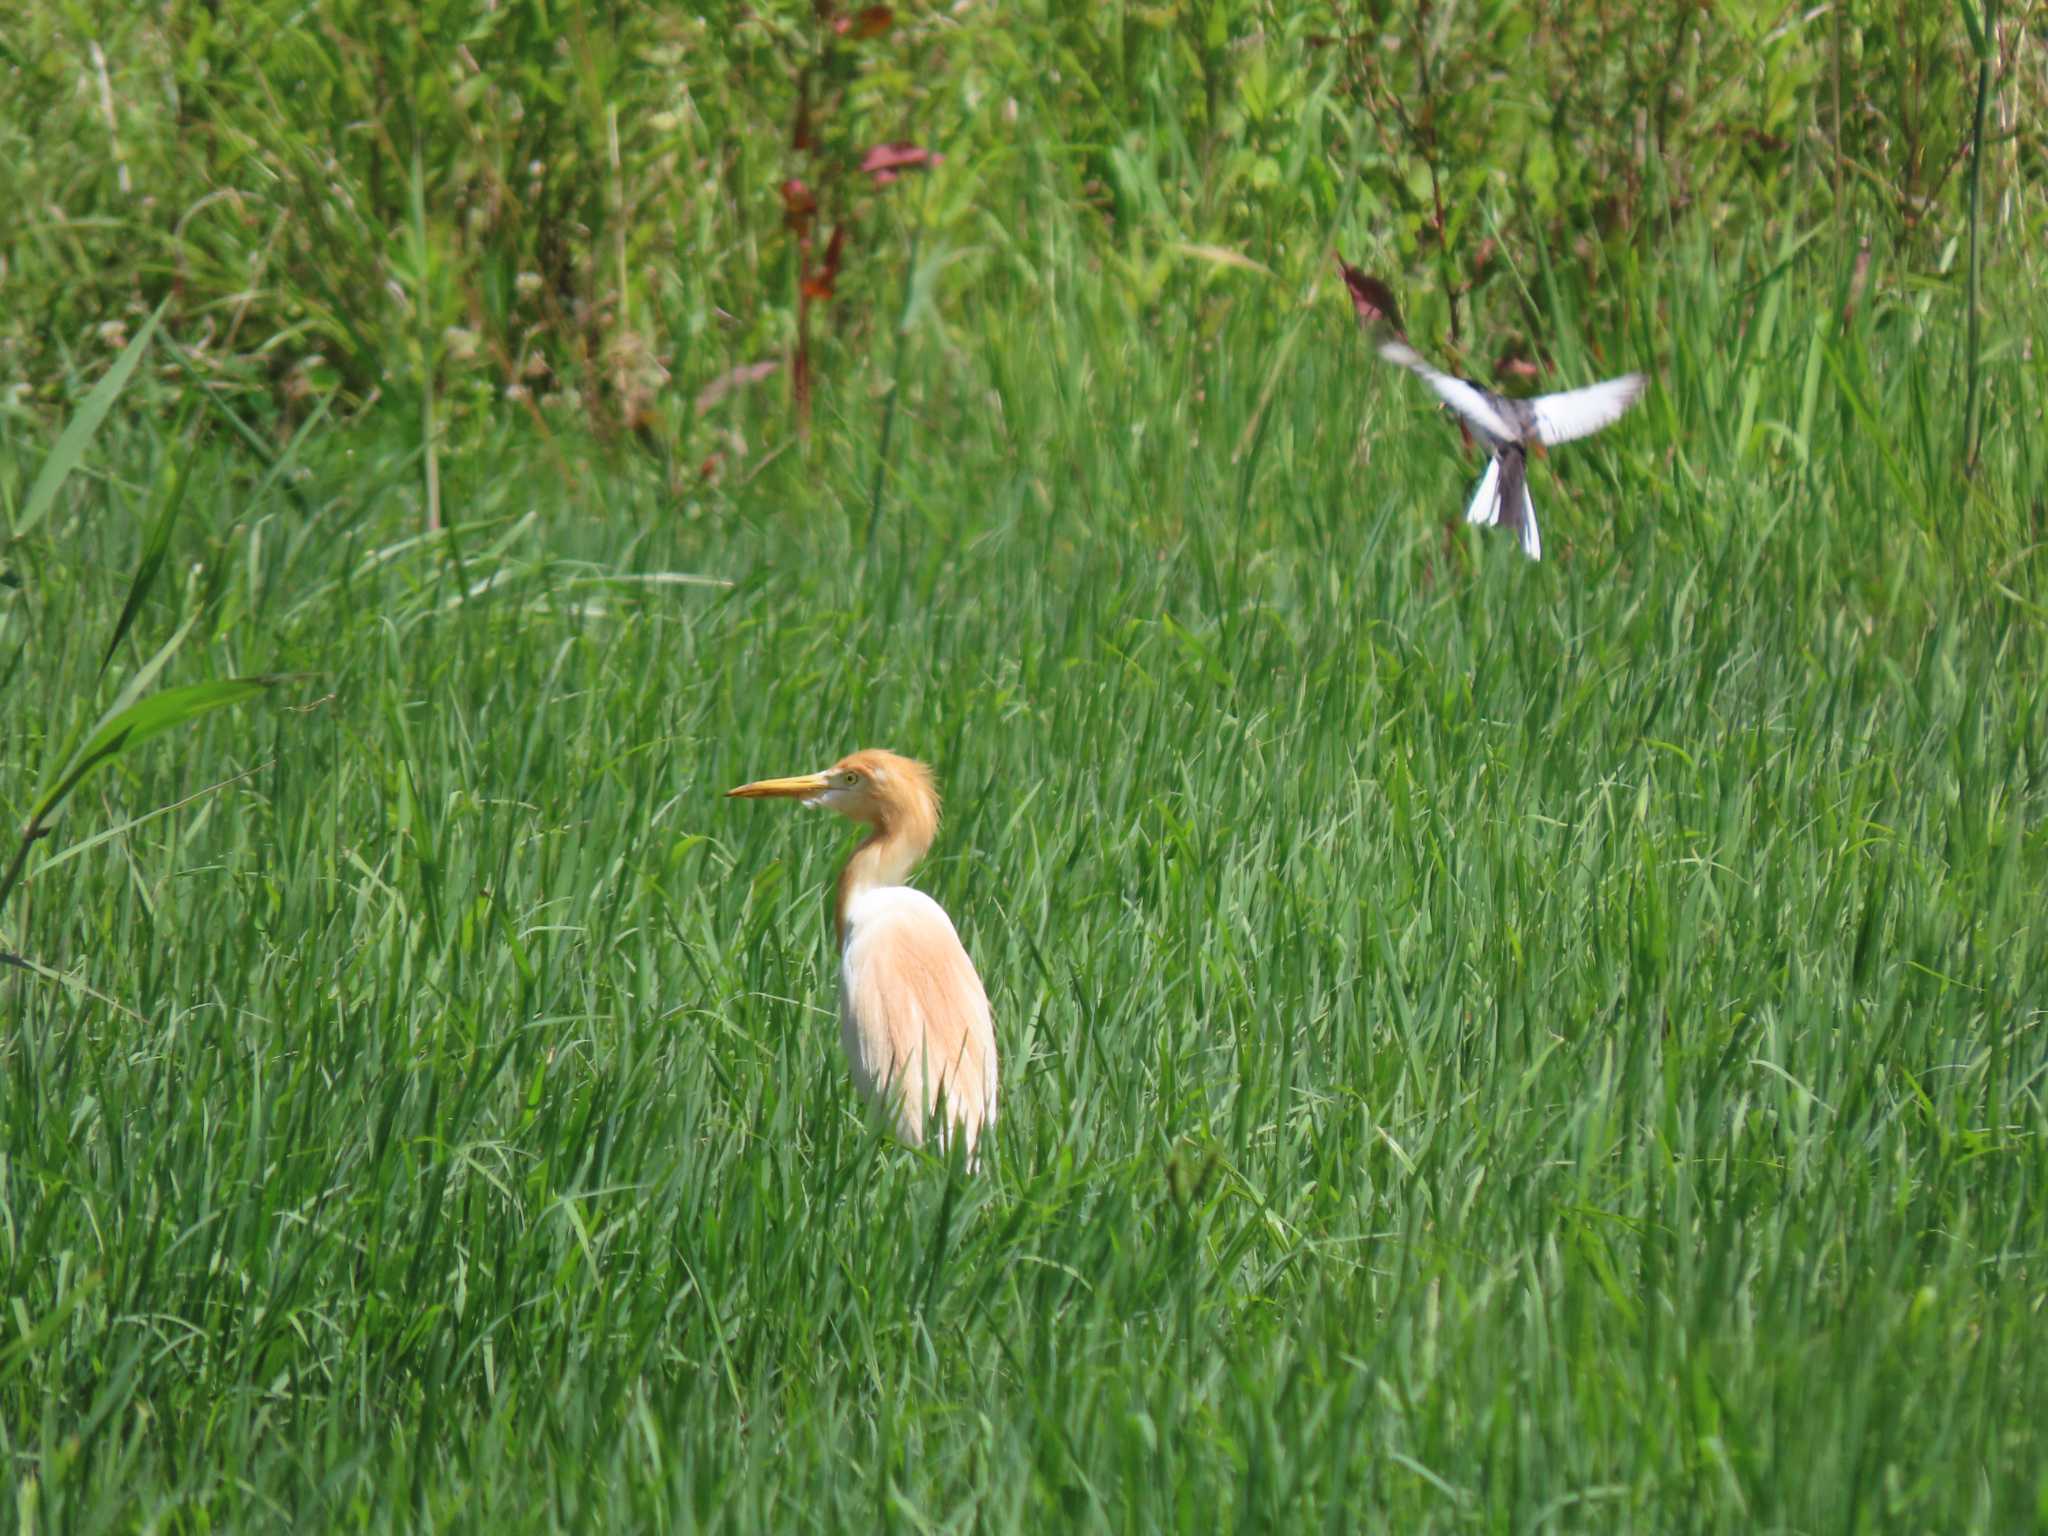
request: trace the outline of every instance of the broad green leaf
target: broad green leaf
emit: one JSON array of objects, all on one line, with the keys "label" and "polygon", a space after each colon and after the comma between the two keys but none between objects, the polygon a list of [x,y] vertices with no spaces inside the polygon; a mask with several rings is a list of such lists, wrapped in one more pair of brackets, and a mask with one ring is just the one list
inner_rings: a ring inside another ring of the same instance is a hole
[{"label": "broad green leaf", "polygon": [[[51,756],[51,761],[60,766],[56,776],[59,783],[78,759],[80,739],[89,734],[93,735],[139,699],[148,691],[197,621],[197,614],[189,617],[142,667],[129,677],[114,701],[90,728],[80,721],[69,730],[61,748]],[[63,797],[52,792],[38,798],[38,805],[53,806]]]},{"label": "broad green leaf", "polygon": [[37,802],[33,819],[43,821],[89,775],[127,750],[156,735],[219,708],[244,700],[284,679],[274,676],[257,676],[191,684],[160,691],[115,712],[105,719],[71,760],[57,783]]},{"label": "broad green leaf", "polygon": [[12,533],[16,539],[26,535],[46,516],[66,480],[81,463],[97,431],[138,365],[169,301],[165,300],[144,324],[99,382],[93,387],[43,463]]}]

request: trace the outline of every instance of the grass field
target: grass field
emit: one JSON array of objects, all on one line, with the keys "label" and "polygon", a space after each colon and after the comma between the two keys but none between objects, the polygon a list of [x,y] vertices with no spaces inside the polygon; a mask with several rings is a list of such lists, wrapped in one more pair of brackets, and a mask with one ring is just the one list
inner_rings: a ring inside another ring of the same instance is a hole
[{"label": "grass field", "polygon": [[[25,821],[69,734],[191,620],[164,684],[286,675],[257,697],[126,750],[81,786],[26,864],[0,942],[0,1477],[21,1530],[1272,1530],[2010,1532],[2048,1525],[2048,403],[2038,252],[1993,248],[1982,332],[1966,336],[1964,276],[1825,225],[1677,223],[1655,249],[1582,264],[1501,243],[1562,384],[1642,365],[1657,376],[1618,427],[1534,471],[1547,559],[1461,524],[1477,466],[1413,380],[1379,366],[1314,247],[1377,249],[1369,198],[1280,277],[1173,250],[1135,303],[1128,272],[1081,222],[991,254],[986,241],[884,245],[911,318],[902,346],[825,352],[808,438],[789,432],[779,382],[706,418],[730,424],[720,472],[474,404],[423,454],[418,397],[240,436],[222,405],[145,368],[48,515],[5,555],[0,782],[10,828]],[[987,983],[1003,1057],[1003,1117],[981,1174],[896,1145],[862,1112],[840,1053],[824,899],[847,838],[836,820],[723,801],[745,780],[886,745],[927,759],[948,821],[919,882],[951,912]],[[17,521],[58,420],[0,417],[8,513]],[[1421,267],[1399,276],[1419,340],[1447,325]],[[100,675],[159,524],[171,553]],[[1964,474],[1965,396],[1981,388],[1983,453]]]}]

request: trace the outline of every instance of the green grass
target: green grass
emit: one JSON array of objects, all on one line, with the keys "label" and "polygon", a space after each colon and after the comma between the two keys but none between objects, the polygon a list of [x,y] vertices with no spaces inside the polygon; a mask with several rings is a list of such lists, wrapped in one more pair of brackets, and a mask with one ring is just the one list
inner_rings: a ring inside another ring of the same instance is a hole
[{"label": "green grass", "polygon": [[[4,1058],[4,1453],[26,1527],[796,1527],[2013,1530],[2042,1517],[2043,830],[2042,578],[2000,512],[2037,467],[2010,431],[1964,495],[1940,430],[1872,442],[1862,412],[1906,422],[1949,362],[1904,303],[1831,324],[1819,263],[1725,271],[1696,250],[1641,287],[1641,336],[1605,339],[1608,356],[1669,349],[1658,389],[1621,430],[1553,457],[1535,485],[1553,559],[1453,529],[1475,468],[1405,378],[1373,369],[1334,292],[1304,312],[1249,277],[1222,329],[1117,333],[1081,304],[979,315],[951,353],[917,347],[874,566],[859,567],[877,425],[870,404],[705,517],[629,466],[564,479],[508,439],[447,458],[462,551],[416,539],[418,465],[362,434],[321,437],[282,480],[227,455],[207,478],[212,532],[140,633],[214,595],[194,675],[309,669],[322,677],[136,751],[52,843],[208,791],[31,879],[8,936],[69,983],[11,973]],[[894,1146],[863,1118],[839,1056],[822,897],[844,836],[826,819],[722,802],[724,787],[871,743],[922,753],[942,771],[950,819],[921,881],[953,912],[996,1002],[1005,1113],[985,1177]],[[90,685],[168,451],[131,432],[9,603],[9,783],[24,785]],[[669,570],[730,578],[730,590],[633,582]],[[2040,400],[2008,350],[1999,397]],[[1712,319],[1726,304],[1750,321],[1732,352]]]},{"label": "green grass", "polygon": [[[1564,10],[1529,37],[1465,12],[1400,45],[1316,42],[1309,10],[1156,7],[1095,27],[1061,10],[903,12],[904,55],[833,55],[806,3],[710,39],[687,18],[597,6],[493,7],[509,72],[467,93],[436,76],[409,106],[419,154],[339,133],[369,195],[329,198],[321,132],[379,119],[438,33],[419,20],[361,53],[248,6],[164,10],[105,40],[145,195],[85,175],[98,90],[71,81],[74,19],[42,8],[10,45],[0,135],[65,124],[19,156],[14,310],[0,323],[0,812],[11,835],[69,746],[189,623],[158,688],[304,674],[124,750],[66,803],[0,914],[0,1516],[23,1531],[341,1529],[2009,1532],[2048,1525],[2048,415],[2036,129],[2011,127],[2028,16],[1999,16],[1979,335],[1969,335],[1959,181],[1942,181],[1970,80],[1940,67],[1942,36],[1849,13],[1831,34],[1739,17],[1666,47],[1655,18]],[[1004,1061],[987,1168],[900,1148],[865,1114],[840,1055],[825,897],[848,840],[838,821],[721,793],[888,745],[934,764],[948,800],[942,838],[918,876],[952,914],[989,988]],[[1656,384],[1622,425],[1535,468],[1546,559],[1461,524],[1477,466],[1414,381],[1359,337],[1328,252],[1397,277],[1413,331],[1481,369],[1521,334],[1550,384],[1652,368]],[[779,355],[793,335],[776,181],[797,60],[848,71],[833,141],[943,144],[923,181],[838,189],[860,221],[835,306],[814,315],[815,415],[800,437],[780,377],[698,409],[694,393],[733,365]],[[158,297],[163,329],[97,434],[35,477]],[[506,163],[568,144],[540,220],[464,218]],[[529,410],[492,349],[525,336],[554,361]],[[674,378],[651,406],[621,336],[662,342]],[[372,234],[296,221],[295,176]],[[516,120],[498,96],[574,67],[560,94]],[[1616,125],[1648,122],[1673,164],[1631,157]],[[1853,119],[1824,118],[1830,69],[1849,68]],[[246,186],[170,232],[197,185]],[[436,355],[472,321],[486,361]],[[1389,106],[1420,48],[1429,92]],[[1429,236],[1439,167],[1455,224]]]}]

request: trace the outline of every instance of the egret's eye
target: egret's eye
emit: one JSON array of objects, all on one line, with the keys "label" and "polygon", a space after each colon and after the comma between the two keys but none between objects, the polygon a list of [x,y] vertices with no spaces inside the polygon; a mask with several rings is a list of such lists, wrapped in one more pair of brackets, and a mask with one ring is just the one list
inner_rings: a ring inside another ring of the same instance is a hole
[{"label": "egret's eye", "polygon": [[861,782],[859,773],[851,771],[845,771],[836,776],[836,782],[838,787],[850,789],[858,786]]}]

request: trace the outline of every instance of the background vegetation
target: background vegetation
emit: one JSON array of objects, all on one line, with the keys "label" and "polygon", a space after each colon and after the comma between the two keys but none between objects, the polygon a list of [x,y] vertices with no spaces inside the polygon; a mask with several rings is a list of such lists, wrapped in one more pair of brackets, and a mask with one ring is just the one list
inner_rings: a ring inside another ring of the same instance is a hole
[{"label": "background vegetation", "polygon": [[[746,1528],[2009,1531],[2048,1522],[2042,888],[2048,883],[2043,75],[2036,8],[1460,6],[649,7],[535,3],[30,5],[0,30],[0,231],[1,791],[16,870],[0,919],[0,1475],[20,1529]],[[937,765],[951,816],[922,882],[952,910],[997,1004],[1005,1121],[981,1177],[890,1144],[860,1113],[839,1058],[821,901],[841,833],[718,791],[885,744]],[[1420,342],[1517,389],[1649,366],[1658,383],[1624,425],[1539,470],[1542,565],[1459,523],[1474,468],[1424,399],[1358,343],[1331,251],[1394,279]]]}]

